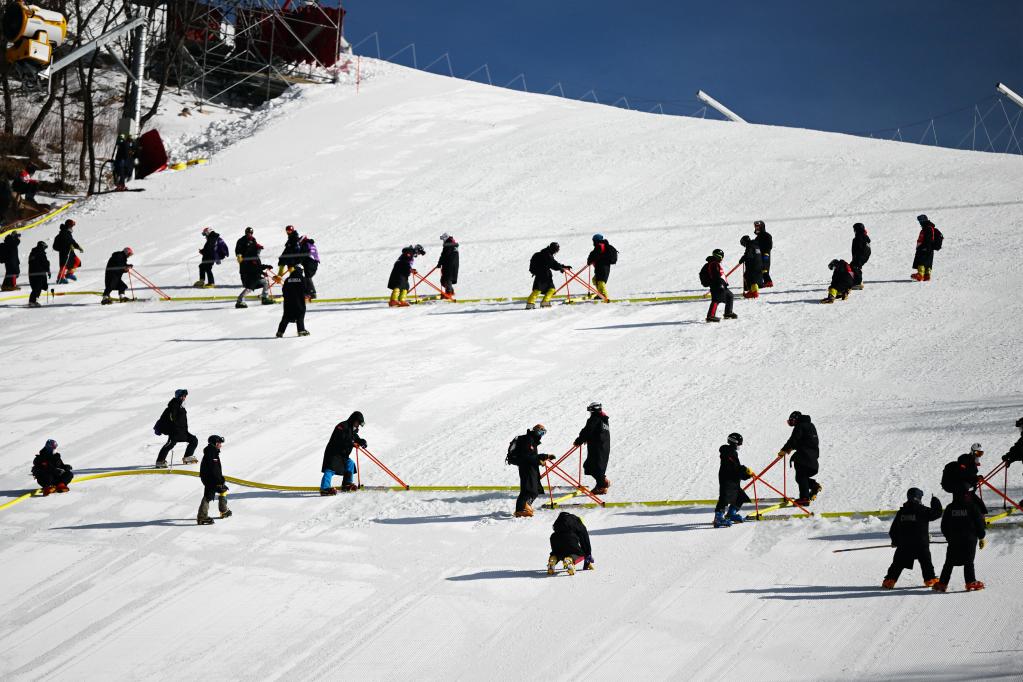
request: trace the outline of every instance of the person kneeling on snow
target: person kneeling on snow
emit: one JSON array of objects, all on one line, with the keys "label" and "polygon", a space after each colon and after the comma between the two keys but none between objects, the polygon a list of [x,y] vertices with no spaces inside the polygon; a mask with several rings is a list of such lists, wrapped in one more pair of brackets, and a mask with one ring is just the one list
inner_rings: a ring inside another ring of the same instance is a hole
[{"label": "person kneeling on snow", "polygon": [[836,298],[846,300],[854,282],[854,275],[852,267],[845,261],[840,259],[835,259],[830,262],[828,267],[833,271],[831,282],[827,297],[821,300],[821,303],[830,304],[834,302]]},{"label": "person kneeling on snow", "polygon": [[209,502],[218,497],[218,508],[222,519],[232,516],[232,512],[228,507],[226,495],[228,490],[222,470],[220,458],[220,451],[225,439],[218,435],[211,435],[208,439],[208,445],[204,448],[202,461],[200,467],[200,479],[204,486],[203,496],[198,510],[197,525],[210,525],[214,523],[213,519],[209,517]]},{"label": "person kneeling on snow", "polygon": [[73,478],[72,467],[62,461],[61,455],[57,451],[58,443],[50,438],[34,459],[31,471],[33,476],[42,489],[42,494],[46,496],[54,492],[63,493],[69,491],[68,485]]},{"label": "person kneeling on snow", "polygon": [[896,514],[889,531],[892,545],[896,550],[892,563],[882,583],[882,589],[893,589],[903,569],[912,569],[915,561],[919,561],[925,586],[931,587],[938,582],[932,562],[930,550],[929,524],[942,516],[943,508],[938,498],[932,495],[929,508],[922,504],[923,491],[917,488],[910,488],[907,493],[907,500]]},{"label": "person kneeling on snow", "polygon": [[977,506],[968,500],[960,498],[949,504],[942,517],[941,530],[947,541],[946,556],[939,581],[932,586],[935,591],[946,592],[949,584],[954,566],[963,566],[967,591],[983,590],[986,584],[976,579],[974,564],[975,557],[978,546],[982,549],[986,546],[985,536],[986,532],[984,515]]},{"label": "person kneeling on snow", "polygon": [[719,448],[720,463],[718,475],[719,479],[719,496],[715,509],[713,527],[729,527],[734,523],[742,523],[745,518],[738,512],[742,505],[751,500],[742,488],[741,481],[749,479],[753,476],[753,472],[739,462],[738,449],[743,443],[743,439],[740,433],[730,433],[727,439],[727,443]]},{"label": "person kneeling on snow", "polygon": [[359,411],[354,411],[347,420],[341,422],[336,425],[325,448],[321,470],[323,475],[321,480],[320,491],[321,496],[336,495],[337,489],[332,486],[332,480],[335,473],[343,473],[341,491],[353,491],[358,489],[352,477],[356,470],[354,464],[350,458],[351,451],[356,446],[363,448],[367,448],[367,441],[358,435],[359,428],[365,424],[363,414]]},{"label": "person kneeling on snow", "polygon": [[553,532],[550,537],[551,552],[547,564],[547,575],[554,575],[557,564],[560,560],[569,575],[575,575],[575,564],[585,560],[582,570],[591,570],[595,568],[588,531],[581,519],[577,516],[568,512],[561,512],[553,524]]}]

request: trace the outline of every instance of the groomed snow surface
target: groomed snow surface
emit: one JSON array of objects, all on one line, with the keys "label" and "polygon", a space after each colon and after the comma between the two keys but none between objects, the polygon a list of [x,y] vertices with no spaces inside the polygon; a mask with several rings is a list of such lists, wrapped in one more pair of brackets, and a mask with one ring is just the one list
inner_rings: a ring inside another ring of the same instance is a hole
[{"label": "groomed snow surface", "polygon": [[[705,301],[563,306],[526,312],[520,303],[437,303],[395,311],[378,302],[313,304],[306,318],[312,337],[274,339],[280,306],[235,310],[232,302],[148,302],[101,307],[96,296],[60,297],[40,310],[25,310],[23,299],[0,302],[4,375],[0,429],[0,503],[32,487],[30,459],[51,436],[78,473],[150,467],[162,443],[150,430],[175,388],[186,387],[193,434],[226,436],[222,458],[227,475],[286,485],[317,485],[323,446],[336,422],[361,409],[370,449],[410,484],[513,485],[518,476],[502,462],[509,439],[539,421],[549,429],[543,449],[559,455],[570,447],[591,400],[602,401],[611,419],[610,501],[715,498],[718,447],[732,430],[744,434],[743,462],[759,471],[789,436],[785,418],[795,408],[813,416],[822,444],[819,511],[895,509],[911,485],[939,494],[940,467],[980,440],[989,469],[1018,435],[1011,425],[1023,412],[1021,372],[1021,158],[937,149],[798,130],[663,117],[483,86],[366,61],[367,81],[297,90],[248,120],[218,124],[212,164],[145,180],[145,193],[99,196],[72,209],[85,266],[72,290],[98,291],[109,253],[131,244],[137,269],[176,295],[193,295],[201,227],[210,224],[232,245],[247,224],[275,258],[289,223],[315,238],[324,262],[316,281],[322,298],[383,295],[391,265],[404,244],[425,244],[420,270],[432,268],[445,230],[461,242],[460,298],[526,295],[530,254],[557,239],[563,261],[580,266],[597,230],[622,253],[608,284],[613,298],[700,293],[697,272],[715,246],[736,263],[739,237],[760,217],[774,236],[774,287],[755,302],[737,301],[738,321],[707,325]],[[0,678],[7,679],[642,679],[1017,679],[1023,669],[1021,530],[994,530],[976,566],[988,590],[966,594],[958,568],[949,595],[922,589],[919,570],[905,573],[895,592],[879,590],[891,550],[832,551],[887,543],[888,519],[765,522],[714,530],[709,507],[576,509],[590,529],[598,570],[573,576],[544,574],[553,511],[512,519],[514,493],[362,492],[333,498],[232,487],[233,517],[206,528],[194,525],[202,486],[189,476],[130,476],[72,484],[71,494],[29,499],[0,513]],[[864,221],[874,242],[864,290],[832,306],[817,305],[829,279],[828,260],[848,256],[853,222]],[[928,285],[908,279],[920,211],[947,235]],[[231,261],[216,268],[219,295],[240,291]],[[34,242],[56,235],[55,222],[24,233],[22,263]],[[385,486],[385,475],[364,461],[363,482]],[[1008,492],[1018,500],[1023,484],[1014,467]],[[181,149],[202,149],[194,139],[171,141]],[[939,569],[945,547],[932,547]]]}]

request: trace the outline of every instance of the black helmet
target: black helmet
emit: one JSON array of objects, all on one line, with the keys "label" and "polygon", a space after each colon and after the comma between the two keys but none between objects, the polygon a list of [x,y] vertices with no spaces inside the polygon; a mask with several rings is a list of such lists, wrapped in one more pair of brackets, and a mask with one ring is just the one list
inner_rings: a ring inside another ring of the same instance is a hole
[{"label": "black helmet", "polygon": [[740,242],[741,245],[744,246],[748,245],[751,241],[749,235],[745,235],[741,237]]},{"label": "black helmet", "polygon": [[923,491],[917,488],[913,487],[907,491],[907,501],[921,502],[923,497]]},{"label": "black helmet", "polygon": [[756,220],[755,222],[754,220],[754,225],[755,231],[760,230],[765,228],[765,224],[763,220]]},{"label": "black helmet", "polygon": [[793,425],[803,416],[801,412],[797,411],[792,411],[788,418],[787,423],[791,426]]},{"label": "black helmet", "polygon": [[712,253],[713,257],[718,259],[719,260],[723,260],[723,259],[725,255],[723,250],[719,249],[715,249]]},{"label": "black helmet", "polygon": [[208,444],[212,445],[220,443],[224,443],[225,441],[224,437],[217,435],[210,435],[208,438]]},{"label": "black helmet", "polygon": [[917,220],[921,225],[925,224],[929,222],[929,220],[926,214],[922,214],[917,216]]},{"label": "black helmet", "polygon": [[865,230],[865,225],[862,223],[858,222],[853,225],[854,231],[859,232],[860,232]]},{"label": "black helmet", "polygon": [[587,411],[592,412],[598,412],[602,411],[602,404],[598,402],[591,402],[587,407]]},{"label": "black helmet", "polygon": [[550,253],[558,253],[560,250],[560,246],[558,242],[551,242],[548,246],[547,248],[552,252]]},{"label": "black helmet", "polygon": [[838,259],[834,259],[828,264],[829,269],[833,270],[839,267],[840,262]]},{"label": "black helmet", "polygon": [[733,432],[727,436],[727,442],[732,445],[736,446],[740,446],[743,442],[743,438],[741,434]]},{"label": "black helmet", "polygon": [[365,421],[363,415],[360,411],[354,411],[350,416],[348,421],[351,422],[355,421],[361,426],[365,425]]}]

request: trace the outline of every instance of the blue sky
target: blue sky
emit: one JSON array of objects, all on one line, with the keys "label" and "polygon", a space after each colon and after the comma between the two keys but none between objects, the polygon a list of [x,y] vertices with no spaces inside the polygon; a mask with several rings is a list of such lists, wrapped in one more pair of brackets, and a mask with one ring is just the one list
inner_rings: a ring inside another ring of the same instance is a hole
[{"label": "blue sky", "polygon": [[[669,113],[691,113],[700,107],[694,92],[702,88],[751,121],[855,133],[882,130],[934,117],[991,98],[998,80],[1023,92],[1023,0],[861,0],[853,3],[834,0],[732,0],[727,3],[638,0],[617,3],[604,0],[439,0],[346,0],[346,36],[353,44],[378,31],[384,58],[415,42],[420,67],[449,51],[456,75],[464,75],[487,62],[495,83],[505,84],[523,72],[530,91],[543,91],[561,81],[567,95],[578,98],[593,88],[604,103],[625,95],[633,108],[652,109],[659,101]],[[964,111],[937,121],[939,142],[953,147],[972,126],[972,111]],[[1005,115],[998,109],[987,119],[992,136],[1007,123]],[[905,136],[920,138],[927,123],[904,129]],[[377,49],[371,40],[357,51],[374,56]],[[410,51],[393,59],[411,65]],[[995,102],[982,103],[982,113]]]}]

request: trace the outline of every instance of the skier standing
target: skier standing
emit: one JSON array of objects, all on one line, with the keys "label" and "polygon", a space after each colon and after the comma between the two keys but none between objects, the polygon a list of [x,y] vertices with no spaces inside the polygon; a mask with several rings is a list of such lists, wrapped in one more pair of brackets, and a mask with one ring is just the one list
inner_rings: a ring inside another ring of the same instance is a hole
[{"label": "skier standing", "polygon": [[352,476],[355,472],[354,462],[350,460],[350,454],[353,448],[357,445],[362,448],[367,448],[367,442],[359,436],[359,430],[365,423],[363,415],[360,411],[354,411],[347,420],[341,422],[336,425],[325,448],[321,470],[323,474],[320,486],[320,496],[336,495],[337,489],[332,486],[332,478],[337,472],[343,475],[341,490],[346,491],[352,491],[357,490],[357,485],[353,483]]},{"label": "skier standing", "polygon": [[516,437],[510,445],[507,459],[508,463],[517,466],[520,480],[520,492],[516,501],[515,517],[531,517],[535,514],[532,505],[533,501],[544,492],[540,475],[539,468],[544,461],[553,460],[553,455],[538,453],[537,449],[546,431],[545,427],[541,424],[537,424],[522,435]]},{"label": "skier standing", "polygon": [[227,497],[228,488],[222,470],[220,455],[221,449],[225,439],[218,435],[211,435],[208,439],[208,445],[204,448],[202,461],[200,465],[200,479],[204,487],[203,496],[198,510],[197,519],[197,525],[211,525],[215,522],[209,516],[209,504],[213,499],[218,498],[218,508],[221,519],[232,516],[232,511],[228,508]]},{"label": "skier standing", "polygon": [[770,259],[773,246],[773,238],[766,230],[765,224],[763,220],[756,220],[754,223],[754,231],[756,235],[755,241],[761,253],[763,268],[762,267],[763,281],[761,288],[769,288],[773,287],[773,282],[770,275]]},{"label": "skier standing", "polygon": [[853,272],[853,289],[861,290],[864,288],[862,278],[862,267],[866,264],[869,259],[871,254],[870,239],[863,223],[855,223],[853,227],[854,231],[854,237],[851,248],[852,254],[852,259],[850,264]]},{"label": "skier standing", "polygon": [[963,566],[964,576],[967,591],[975,591],[984,589],[986,584],[976,579],[974,564],[977,548],[983,549],[986,544],[985,538],[986,532],[984,515],[976,505],[965,499],[954,500],[945,508],[941,524],[942,532],[948,542],[944,564],[938,582],[931,588],[940,592],[946,592],[955,566]]},{"label": "skier standing", "polygon": [[929,588],[938,582],[931,557],[930,548],[929,523],[941,518],[943,509],[939,499],[932,495],[929,507],[922,505],[923,491],[917,488],[910,488],[907,493],[907,500],[896,514],[889,531],[892,546],[896,548],[893,560],[882,583],[882,589],[893,589],[899,577],[904,569],[912,569],[915,561],[919,561],[924,580],[924,585]]},{"label": "skier standing", "polygon": [[738,448],[743,444],[743,439],[740,433],[730,433],[727,439],[727,444],[720,446],[719,451],[720,462],[718,475],[719,483],[719,497],[716,505],[713,524],[714,528],[723,527],[729,527],[734,523],[744,523],[744,518],[739,512],[742,505],[751,500],[742,488],[741,481],[749,479],[753,476],[753,472],[739,461]]},{"label": "skier standing", "polygon": [[913,265],[916,272],[911,275],[911,279],[918,281],[931,281],[934,252],[941,249],[943,242],[943,235],[929,219],[923,214],[917,218],[921,228],[918,238]]},{"label": "skier standing", "polygon": [[792,452],[791,465],[795,470],[795,476],[799,492],[798,504],[805,507],[816,498],[822,487],[813,477],[819,472],[819,440],[817,431],[809,415],[805,415],[797,411],[793,411],[786,422],[793,430],[789,438],[777,456],[782,457]]},{"label": "skier standing", "polygon": [[453,286],[457,284],[460,261],[459,245],[453,236],[445,233],[440,236],[442,243],[442,250],[437,265],[441,272],[440,282],[447,298],[454,301],[455,292]]},{"label": "skier standing", "polygon": [[315,241],[307,236],[302,236],[299,241],[300,249],[303,256],[301,263],[304,268],[305,290],[306,296],[308,300],[312,300],[316,298],[317,294],[313,278],[318,270],[320,261]]},{"label": "skier standing", "polygon": [[5,268],[5,275],[0,290],[5,291],[11,291],[20,290],[21,288],[17,283],[17,279],[20,274],[20,257],[18,252],[21,236],[20,232],[15,231],[8,234],[3,241],[3,260]]},{"label": "skier standing", "polygon": [[740,244],[744,247],[745,251],[739,262],[744,265],[743,280],[744,298],[750,299],[759,297],[759,290],[763,283],[763,261],[761,252],[756,241],[745,235],[740,240]]},{"label": "skier standing", "polygon": [[724,319],[737,319],[738,315],[733,312],[733,304],[734,298],[728,286],[721,263],[724,257],[724,252],[720,249],[715,249],[712,254],[706,258],[706,263],[701,270],[699,275],[701,284],[710,288],[711,300],[706,320],[708,322],[721,322],[716,315],[717,308],[720,303],[725,303]]},{"label": "skier standing", "polygon": [[842,300],[846,300],[853,285],[854,279],[853,269],[846,261],[839,259],[833,259],[829,264],[829,269],[833,271],[828,296],[820,301],[822,304],[832,304],[837,297]]},{"label": "skier standing", "polygon": [[560,560],[569,575],[575,575],[575,565],[584,560],[583,570],[593,570],[595,566],[588,532],[582,520],[576,515],[562,511],[553,524],[553,532],[550,537],[551,552],[548,559],[547,568],[548,575],[554,575],[557,564]]},{"label": "skier standing", "polygon": [[540,304],[541,308],[551,308],[551,300],[555,292],[552,271],[566,272],[570,270],[569,266],[559,263],[554,257],[560,250],[560,245],[556,242],[551,242],[548,246],[533,254],[530,260],[529,272],[534,275],[532,290],[527,299],[526,309],[535,309],[537,299],[541,293],[545,294]]},{"label": "skier standing", "polygon": [[57,451],[58,443],[50,438],[34,459],[31,472],[42,489],[42,494],[46,496],[54,492],[63,493],[69,491],[68,485],[73,478],[71,465],[64,463],[60,455]]},{"label": "skier standing", "polygon": [[266,305],[275,303],[269,292],[269,280],[273,267],[268,264],[262,264],[260,257],[263,246],[258,244],[254,239],[246,243],[244,255],[240,256],[240,272],[243,288],[236,302],[236,308],[248,308],[243,298],[256,290],[261,288],[261,304]]},{"label": "skier standing", "polygon": [[39,295],[46,290],[50,274],[50,265],[47,255],[48,246],[45,242],[39,241],[29,254],[28,264],[29,270],[29,284],[31,289],[28,306],[34,308],[42,307],[38,301]]},{"label": "skier standing", "polygon": [[610,483],[605,474],[608,464],[610,444],[608,417],[602,408],[601,403],[593,402],[587,406],[589,417],[574,442],[575,446],[587,445],[587,456],[583,463],[583,470],[585,474],[593,477],[595,481],[593,493],[599,495],[607,493]]},{"label": "skier standing", "polygon": [[199,278],[193,285],[197,288],[213,288],[215,284],[213,272],[213,265],[218,264],[229,255],[228,247],[218,233],[207,226],[201,231],[206,241],[199,251],[203,258],[199,267]]},{"label": "skier standing", "polygon": [[73,219],[68,219],[61,224],[57,235],[54,239],[52,247],[59,255],[57,284],[67,284],[68,280],[77,281],[75,270],[82,264],[75,251],[84,252],[83,248],[75,241],[72,231],[76,224]]},{"label": "skier standing", "polygon": [[188,395],[187,389],[177,389],[157,422],[156,435],[166,435],[168,439],[159,452],[155,468],[168,468],[167,456],[178,442],[188,443],[182,460],[183,464],[193,464],[199,462],[194,455],[199,439],[188,431],[188,424],[187,411],[184,406],[184,402]]},{"label": "skier standing", "polygon": [[276,338],[282,338],[289,324],[295,322],[298,330],[297,335],[301,337],[311,335],[305,328],[304,319],[306,311],[306,305],[304,275],[302,265],[293,265],[290,274],[282,287],[283,304],[282,309],[282,318],[277,329]]},{"label": "skier standing", "polygon": [[105,286],[101,301],[104,306],[113,302],[110,296],[111,292],[116,289],[121,303],[130,300],[124,295],[127,289],[122,278],[133,266],[126,261],[134,254],[130,246],[123,249],[112,253],[106,265],[105,274]]},{"label": "skier standing", "polygon": [[389,307],[409,307],[406,298],[409,288],[409,276],[419,273],[414,269],[414,258],[418,255],[425,255],[426,251],[421,245],[417,244],[404,247],[399,257],[392,267],[387,286],[391,293],[389,301]]},{"label": "skier standing", "polygon": [[[618,251],[606,240],[602,234],[598,233],[592,236],[593,248],[587,258],[587,264],[594,266],[592,284],[606,302],[610,302],[609,296],[606,285],[610,274],[611,266],[617,263]],[[587,298],[593,298],[592,293]]]}]

